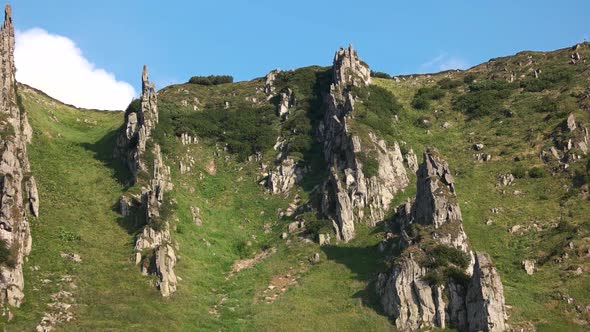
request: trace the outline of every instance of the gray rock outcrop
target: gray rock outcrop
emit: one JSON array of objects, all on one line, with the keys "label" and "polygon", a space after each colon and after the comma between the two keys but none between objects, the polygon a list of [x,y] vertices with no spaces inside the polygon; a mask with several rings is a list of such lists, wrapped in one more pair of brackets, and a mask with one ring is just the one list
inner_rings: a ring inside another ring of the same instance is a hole
[{"label": "gray rock outcrop", "polygon": [[553,146],[541,151],[540,158],[547,163],[556,162],[563,169],[567,168],[569,164],[582,160],[589,152],[590,138],[589,130],[581,123],[577,122],[573,112],[567,118],[561,125],[556,128],[552,134]]},{"label": "gray rock outcrop", "polygon": [[[176,257],[169,229],[169,221],[162,214],[162,210],[165,203],[164,193],[173,189],[169,167],[165,165],[159,145],[155,143],[151,144],[150,156],[154,159],[151,169],[147,167],[146,150],[153,130],[158,122],[157,95],[154,84],[149,82],[147,69],[144,65],[142,76],[142,86],[141,107],[138,112],[131,112],[126,115],[125,124],[118,140],[115,153],[125,160],[134,177],[133,184],[141,180],[142,185],[141,194],[136,196],[124,195],[119,201],[121,215],[133,215],[139,225],[144,225],[143,231],[138,235],[135,245],[136,264],[140,265],[142,273],[148,275],[156,275],[158,279],[158,287],[162,296],[167,297],[176,291],[176,276],[173,269],[176,263]],[[140,179],[140,172],[147,174]]]},{"label": "gray rock outcrop", "polygon": [[[330,176],[323,186],[322,213],[333,222],[339,240],[350,241],[355,235],[355,223],[363,221],[373,225],[382,220],[394,195],[408,185],[408,178],[403,163],[403,157],[397,142],[391,146],[371,132],[364,139],[352,133],[350,127],[353,117],[355,98],[352,92],[353,87],[363,88],[370,84],[370,71],[367,65],[360,60],[355,50],[350,45],[347,49],[342,48],[336,52],[333,63],[333,82],[330,88],[330,93],[326,96],[327,110],[318,131],[319,139],[323,144],[324,156],[330,170]],[[373,163],[371,173],[366,169],[369,162]]]},{"label": "gray rock outcrop", "polygon": [[274,149],[277,153],[274,169],[269,169],[266,181],[266,186],[271,194],[283,194],[288,192],[292,189],[294,185],[300,182],[307,171],[306,167],[302,165],[296,160],[289,156],[289,151],[287,143],[284,141],[283,137],[278,137]]},{"label": "gray rock outcrop", "polygon": [[158,123],[157,94],[154,83],[149,82],[147,66],[144,65],[142,73],[142,84],[141,107],[138,112],[130,112],[125,115],[125,121],[124,128],[119,135],[115,151],[115,155],[123,158],[126,162],[136,181],[139,172],[148,170],[143,157],[145,152],[147,143],[152,131]]},{"label": "gray rock outcrop", "polygon": [[280,96],[279,102],[277,108],[277,114],[280,118],[282,121],[286,120],[289,114],[290,109],[294,106],[296,102],[294,92],[290,89],[288,88],[281,92],[279,96]]},{"label": "gray rock outcrop", "polygon": [[17,100],[17,89],[15,77],[14,51],[15,41],[11,7],[6,5],[4,21],[0,31],[0,84],[3,88],[0,92],[0,112],[3,119],[0,124],[0,245],[4,246],[7,253],[6,258],[0,262],[0,304],[3,308],[5,304],[17,307],[22,303],[24,296],[24,287],[23,264],[31,249],[32,241],[28,219],[30,213],[36,217],[39,213],[39,199],[35,179],[31,176],[31,172],[27,154],[27,144],[32,140],[32,130],[28,122],[26,111],[19,106]]},{"label": "gray rock outcrop", "polygon": [[271,99],[274,94],[275,89],[274,82],[276,78],[276,76],[282,71],[279,69],[275,69],[271,71],[265,76],[265,82],[264,91],[268,98]]},{"label": "gray rock outcrop", "polygon": [[[380,274],[378,278],[377,289],[385,313],[392,316],[398,330],[407,331],[436,327],[442,328],[451,327],[461,330],[478,331],[504,331],[508,329],[502,285],[500,278],[488,255],[484,253],[472,251],[463,228],[461,213],[456,196],[454,181],[447,164],[435,149],[428,149],[417,173],[417,197],[398,207],[394,221],[401,230],[401,244],[404,249],[400,257],[389,272]],[[445,261],[440,257],[464,257]]]}]

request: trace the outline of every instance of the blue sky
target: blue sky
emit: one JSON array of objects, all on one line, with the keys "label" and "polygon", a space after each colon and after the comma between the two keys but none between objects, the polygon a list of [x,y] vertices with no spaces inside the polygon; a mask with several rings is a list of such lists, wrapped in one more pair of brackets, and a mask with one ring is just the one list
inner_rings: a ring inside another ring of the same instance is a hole
[{"label": "blue sky", "polygon": [[352,43],[372,69],[395,74],[437,71],[454,67],[469,67],[498,56],[510,55],[522,50],[551,50],[572,45],[590,37],[590,26],[586,17],[590,11],[590,0],[571,0],[567,2],[543,0],[526,0],[370,1],[318,1],[219,0],[213,1],[113,1],[109,0],[93,1],[56,0],[48,1],[19,0],[12,3],[16,30],[22,31],[40,28],[51,34],[67,37],[81,50],[82,56],[95,66],[115,75],[117,80],[128,82],[139,92],[141,66],[145,63],[149,65],[151,78],[160,88],[167,84],[186,81],[191,75],[230,74],[240,81],[262,76],[274,68],[289,69],[314,64],[329,65],[337,48]]}]

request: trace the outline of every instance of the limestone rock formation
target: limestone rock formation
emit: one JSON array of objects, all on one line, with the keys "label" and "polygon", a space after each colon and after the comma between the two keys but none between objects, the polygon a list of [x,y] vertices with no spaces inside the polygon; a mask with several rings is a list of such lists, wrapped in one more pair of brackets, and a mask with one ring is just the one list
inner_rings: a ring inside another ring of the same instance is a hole
[{"label": "limestone rock formation", "polygon": [[142,75],[142,84],[141,107],[138,112],[130,112],[125,115],[125,119],[124,130],[121,131],[117,141],[117,146],[115,150],[115,155],[123,158],[127,164],[134,177],[134,182],[140,171],[147,171],[147,167],[142,157],[145,152],[147,142],[150,137],[152,131],[158,123],[157,96],[155,85],[148,80],[148,69],[144,64]]},{"label": "limestone rock formation", "polygon": [[31,140],[32,131],[25,110],[19,107],[17,100],[17,89],[15,77],[14,50],[15,43],[11,7],[6,5],[4,21],[0,31],[0,84],[3,88],[0,92],[0,113],[3,120],[0,125],[0,244],[8,250],[8,256],[5,260],[0,262],[0,305],[3,306],[7,303],[12,306],[20,306],[24,297],[24,288],[23,265],[26,256],[30,253],[32,242],[28,219],[29,212],[35,216],[39,215],[39,201],[35,179],[30,174],[30,166],[27,154],[27,145]]},{"label": "limestone rock formation", "polygon": [[508,330],[503,291],[503,286],[500,280],[499,274],[493,265],[488,254],[480,252],[476,252],[474,269],[472,278],[467,290],[466,300],[468,328],[471,331],[504,331]]},{"label": "limestone rock formation", "polygon": [[265,82],[264,91],[267,95],[269,99],[273,96],[275,90],[274,83],[276,76],[282,71],[279,69],[275,69],[271,71],[265,76]]},{"label": "limestone rock formation", "polygon": [[[351,91],[353,87],[366,87],[370,82],[370,71],[367,65],[360,60],[355,50],[350,46],[346,49],[342,48],[337,51],[333,63],[333,83],[330,88],[330,93],[326,96],[327,108],[324,119],[318,130],[319,139],[323,144],[324,156],[331,173],[323,188],[322,212],[333,222],[338,238],[344,241],[350,241],[355,235],[354,222],[366,221],[371,226],[382,220],[394,195],[408,185],[408,178],[403,163],[403,158],[398,144],[388,145],[373,133],[363,140],[358,136],[352,134],[350,129],[354,108],[355,99]],[[371,158],[377,165],[377,170],[373,169],[370,175],[367,171],[365,165]]]},{"label": "limestone rock formation", "polygon": [[389,273],[380,273],[377,284],[377,292],[380,297],[384,311],[393,318],[396,326],[399,330],[408,331],[436,327],[442,328],[453,327],[460,330],[479,331],[504,331],[508,329],[502,285],[500,278],[488,255],[480,252],[474,253],[471,249],[462,225],[461,213],[456,196],[454,181],[447,164],[435,149],[428,149],[417,173],[417,197],[400,206],[393,221],[401,231],[401,244],[405,249]]},{"label": "limestone rock formation", "polygon": [[153,130],[158,122],[157,96],[154,84],[148,81],[147,67],[144,66],[142,76],[142,86],[141,107],[138,112],[131,112],[126,115],[124,127],[119,136],[115,153],[125,160],[134,177],[133,183],[137,182],[140,172],[148,173],[150,169],[152,173],[148,175],[149,179],[143,178],[141,194],[137,197],[123,196],[119,202],[121,215],[133,215],[140,223],[145,225],[141,234],[137,237],[135,245],[136,259],[136,264],[141,265],[142,273],[158,275],[158,287],[163,297],[169,296],[176,291],[176,277],[173,270],[176,263],[176,258],[169,230],[169,222],[161,215],[165,192],[173,189],[170,174],[170,168],[164,164],[159,145],[155,143],[151,144],[152,148],[149,152],[154,161],[151,168],[147,168],[146,150]]},{"label": "limestone rock formation", "polygon": [[303,175],[307,172],[307,168],[302,165],[288,155],[288,147],[282,137],[278,137],[274,148],[278,153],[275,161],[276,165],[275,169],[268,170],[268,176],[266,182],[266,186],[271,193],[276,194],[283,194],[288,192],[292,189],[294,185],[298,183],[303,179]]},{"label": "limestone rock formation", "polygon": [[281,119],[282,120],[286,120],[288,116],[290,110],[295,104],[296,103],[295,96],[292,90],[287,88],[282,92],[281,92],[279,96],[280,96],[279,103],[277,107],[277,114]]},{"label": "limestone rock formation", "polygon": [[570,163],[573,163],[581,160],[589,153],[590,137],[588,128],[577,122],[574,114],[569,114],[568,118],[559,126],[554,131],[552,134],[553,145],[547,149],[543,150],[540,155],[541,159],[548,163],[557,162],[562,169],[566,169]]}]

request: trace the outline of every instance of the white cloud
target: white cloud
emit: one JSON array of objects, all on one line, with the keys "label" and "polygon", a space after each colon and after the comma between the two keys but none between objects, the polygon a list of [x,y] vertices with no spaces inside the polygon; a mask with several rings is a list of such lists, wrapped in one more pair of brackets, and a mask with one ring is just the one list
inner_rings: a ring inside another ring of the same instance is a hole
[{"label": "white cloud", "polygon": [[17,69],[16,77],[18,81],[32,86],[63,102],[72,104],[78,107],[111,110],[123,110],[136,95],[134,88],[127,82],[117,80],[113,74],[97,67],[83,56],[82,52],[71,39],[59,35],[51,34],[41,28],[34,28],[29,30],[16,32],[15,61]]},{"label": "white cloud", "polygon": [[467,61],[460,57],[455,56],[451,56],[446,52],[441,52],[440,54],[424,63],[420,66],[420,70],[423,72],[442,71],[454,69],[466,69],[470,66]]}]

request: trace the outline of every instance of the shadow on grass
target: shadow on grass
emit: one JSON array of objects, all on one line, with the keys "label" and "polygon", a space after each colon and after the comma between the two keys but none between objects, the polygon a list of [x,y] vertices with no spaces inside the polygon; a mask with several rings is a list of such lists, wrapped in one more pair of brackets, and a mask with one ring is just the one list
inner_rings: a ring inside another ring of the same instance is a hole
[{"label": "shadow on grass", "polygon": [[[114,157],[114,150],[116,145],[116,141],[119,130],[116,129],[109,132],[96,142],[94,143],[81,143],[80,146],[89,151],[93,151],[95,159],[102,162],[107,168],[112,169],[114,178],[122,187],[122,192],[126,190],[131,182],[132,175],[125,164],[121,159]],[[129,234],[136,234],[144,225],[137,219],[139,214],[133,211],[129,216],[121,216],[117,218],[117,224]],[[115,202],[111,208],[114,212],[120,213],[119,203]]]},{"label": "shadow on grass", "polygon": [[122,160],[114,157],[114,151],[116,144],[118,129],[109,132],[95,143],[81,143],[80,146],[87,150],[94,152],[94,158],[104,163],[104,165],[113,170],[114,177],[120,185],[126,188],[129,186],[130,180],[132,177],[131,173]]},{"label": "shadow on grass", "polygon": [[365,282],[367,286],[353,295],[353,298],[361,299],[363,305],[373,310],[377,313],[383,316],[387,316],[383,311],[375,288],[378,274],[385,269],[383,262],[383,257],[379,252],[375,246],[358,247],[350,246],[338,246],[331,245],[320,247],[326,255],[328,259],[344,265],[354,273],[357,280]]}]

